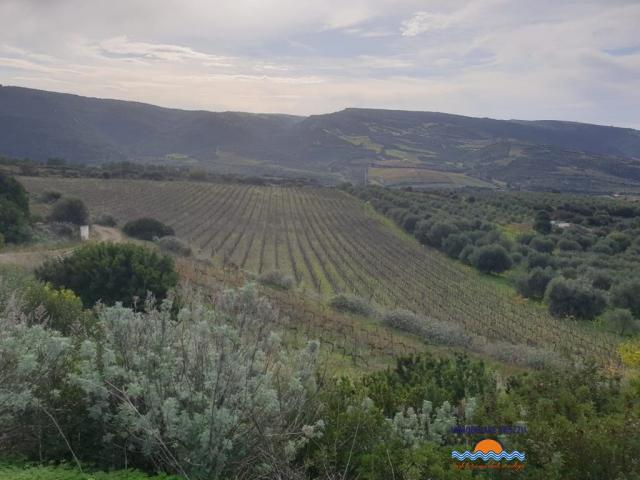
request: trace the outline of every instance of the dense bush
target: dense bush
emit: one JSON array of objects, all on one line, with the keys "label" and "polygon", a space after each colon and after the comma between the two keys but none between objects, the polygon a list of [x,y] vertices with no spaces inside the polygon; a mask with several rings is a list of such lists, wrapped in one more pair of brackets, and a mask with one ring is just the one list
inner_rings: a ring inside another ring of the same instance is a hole
[{"label": "dense bush", "polygon": [[558,248],[562,251],[577,251],[582,250],[582,246],[577,241],[569,239],[564,238],[558,241]]},{"label": "dense bush", "polygon": [[81,299],[86,308],[100,301],[111,306],[116,302],[122,302],[126,305],[132,305],[136,298],[144,301],[149,292],[159,299],[163,299],[170,288],[176,285],[177,277],[171,258],[140,246],[129,244],[100,243],[83,245],[68,256],[48,261],[35,272],[38,278],[45,282],[50,282],[54,287],[72,289]]},{"label": "dense bush", "polygon": [[441,248],[443,243],[449,235],[453,234],[458,233],[458,229],[455,225],[447,223],[437,223],[430,227],[428,234],[426,236],[426,243],[430,246],[437,248]]},{"label": "dense bush", "polygon": [[476,248],[471,245],[466,245],[461,251],[458,257],[460,261],[461,261],[466,264],[471,264],[472,259],[474,255]]},{"label": "dense bush", "polygon": [[62,193],[57,191],[47,190],[38,195],[38,200],[43,203],[48,203],[46,204],[54,203],[59,200],[62,196]]},{"label": "dense bush", "polygon": [[462,234],[452,234],[447,237],[443,242],[442,246],[443,250],[446,254],[452,258],[458,259],[463,249],[470,243],[470,239],[466,236]]},{"label": "dense bush", "polygon": [[0,200],[5,200],[16,205],[21,211],[28,215],[29,211],[29,202],[28,195],[24,187],[14,178],[0,171]]},{"label": "dense bush", "polygon": [[549,310],[552,315],[560,317],[565,316],[570,316],[582,319],[592,319],[600,314],[606,306],[606,300],[601,292],[582,282],[559,277],[552,280],[549,284],[545,294],[545,298],[549,305]]},{"label": "dense bush", "polygon": [[543,299],[548,283],[555,277],[555,273],[552,269],[548,267],[544,269],[538,267],[533,269],[527,274],[523,275],[517,279],[516,284],[517,291],[525,298]]},{"label": "dense bush", "polygon": [[634,317],[640,319],[640,279],[631,279],[633,280],[628,280],[616,286],[611,289],[611,304],[617,307],[630,310]]},{"label": "dense bush", "polygon": [[167,236],[156,240],[156,244],[163,250],[178,255],[187,257],[192,255],[192,250],[190,246],[186,243],[180,239],[174,236]]},{"label": "dense bush", "polygon": [[529,270],[532,270],[536,268],[540,268],[555,267],[557,262],[555,258],[552,255],[540,253],[533,253],[528,256],[527,265]]},{"label": "dense bush", "polygon": [[598,240],[596,244],[592,247],[592,251],[598,253],[611,256],[617,253],[619,246],[616,242],[608,238],[603,238]]},{"label": "dense bush", "polygon": [[170,227],[155,219],[146,217],[128,222],[124,225],[123,231],[129,236],[143,240],[152,241],[155,237],[159,238],[167,236],[171,236],[175,234],[174,230]]},{"label": "dense bush", "polygon": [[343,294],[339,294],[330,299],[329,305],[333,308],[338,311],[368,316],[374,314],[375,310],[371,304],[365,299],[355,295]]},{"label": "dense bush", "polygon": [[413,214],[408,214],[404,219],[402,224],[404,229],[411,233],[413,233],[419,220],[421,220],[421,217],[417,215]]},{"label": "dense bush", "polygon": [[501,273],[508,269],[512,266],[512,262],[505,248],[499,245],[488,245],[476,249],[471,257],[471,263],[479,270],[484,273]]},{"label": "dense bush", "polygon": [[87,208],[83,201],[77,198],[62,198],[55,203],[48,219],[53,222],[62,222],[71,223],[77,225],[86,225],[89,220],[89,213]]},{"label": "dense bush", "polygon": [[443,345],[451,347],[461,347],[467,350],[487,355],[499,361],[535,369],[554,368],[564,368],[567,363],[554,352],[524,345],[516,345],[494,340],[490,340],[467,331],[463,326],[453,323],[442,322],[401,309],[386,312],[383,316],[383,322],[389,326],[412,334],[420,338],[426,343],[434,345]]},{"label": "dense bush", "polygon": [[[445,480],[461,478],[461,472],[451,468],[451,450],[473,449],[477,437],[452,433],[452,429],[473,425],[526,425],[526,434],[500,437],[505,449],[527,452],[526,477],[556,480],[591,478],[635,478],[640,474],[639,399],[634,385],[589,367],[554,369],[553,356],[536,348],[497,343],[486,343],[484,353],[510,361],[514,359],[542,371],[499,375],[488,366],[458,354],[450,358],[414,357],[397,359],[395,367],[342,379],[320,375],[316,342],[300,350],[290,350],[271,332],[278,324],[276,311],[249,286],[241,290],[220,293],[211,306],[198,301],[195,291],[181,296],[192,299],[175,318],[169,301],[144,313],[118,306],[98,309],[95,333],[68,337],[38,325],[29,325],[24,316],[0,303],[0,429],[3,433],[3,451],[48,463],[71,458],[71,448],[80,460],[106,470],[130,467],[181,474],[193,480],[239,478],[379,480],[436,478]],[[76,471],[62,467],[38,467],[25,477],[14,468],[0,466],[0,478],[75,479]],[[144,480],[142,474],[130,472],[90,473],[92,479]],[[396,324],[413,325],[417,317],[409,312],[394,312],[385,318]],[[567,461],[552,462],[549,448]]]},{"label": "dense bush", "polygon": [[80,326],[84,321],[83,305],[81,299],[72,291],[68,289],[56,289],[47,284],[34,283],[25,291],[25,313],[27,313],[32,323],[39,323],[59,331],[66,335],[70,334],[74,326]]},{"label": "dense bush", "polygon": [[550,253],[554,250],[555,244],[551,238],[539,236],[535,236],[529,243],[529,247],[539,252],[544,253]]},{"label": "dense bush", "polygon": [[603,320],[615,330],[617,334],[623,335],[637,333],[640,329],[640,321],[634,319],[632,313],[626,309],[617,308],[607,311],[603,316]]},{"label": "dense bush", "polygon": [[590,274],[590,278],[593,287],[602,290],[606,291],[610,289],[613,283],[613,280],[609,274],[603,271],[595,271]]},{"label": "dense bush", "polygon": [[269,271],[262,274],[258,277],[259,282],[265,285],[280,288],[284,290],[290,290],[295,287],[295,279],[290,275],[284,274],[283,272],[275,270],[276,271]]},{"label": "dense bush", "polygon": [[552,228],[551,220],[550,216],[548,212],[543,210],[541,210],[536,213],[533,228],[538,232],[544,235],[549,234]]},{"label": "dense bush", "polygon": [[[45,412],[58,416],[58,426],[80,460],[117,468],[127,465],[179,473],[194,480],[237,478],[274,478],[276,472],[289,471],[298,451],[321,424],[315,425],[313,403],[317,395],[316,372],[318,345],[312,342],[301,350],[286,351],[274,331],[278,313],[249,286],[241,290],[221,293],[215,301],[215,310],[199,302],[186,304],[174,320],[169,299],[158,309],[141,312],[119,306],[99,309],[96,330],[99,336],[64,337],[39,325],[28,326],[19,314],[0,314],[0,430],[11,435],[3,438],[3,448],[16,449],[32,458],[55,460],[69,455],[69,448]],[[126,444],[126,456],[121,449]]]},{"label": "dense bush", "polygon": [[16,180],[12,177],[0,172],[0,233],[8,243],[18,243],[23,242],[29,239],[31,235],[29,224],[30,213],[29,209],[28,196],[23,186]]},{"label": "dense bush", "polygon": [[437,345],[445,345],[452,346],[469,347],[474,339],[474,336],[466,332],[465,329],[456,324],[450,323],[440,322],[427,317],[419,316],[407,310],[397,309],[383,314],[383,322],[387,325],[412,334],[417,336],[427,343]]},{"label": "dense bush", "polygon": [[631,244],[631,238],[627,234],[620,232],[613,232],[607,236],[607,239],[613,242],[616,253],[620,253],[625,251]]}]

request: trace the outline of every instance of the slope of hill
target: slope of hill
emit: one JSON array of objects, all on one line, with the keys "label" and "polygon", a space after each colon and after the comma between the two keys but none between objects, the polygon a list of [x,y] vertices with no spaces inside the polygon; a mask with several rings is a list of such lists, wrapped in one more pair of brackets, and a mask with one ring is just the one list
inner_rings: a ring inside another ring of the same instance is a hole
[{"label": "slope of hill", "polygon": [[[640,189],[640,130],[558,121],[493,120],[441,113],[362,109],[348,109],[335,113],[304,118],[285,115],[195,111],[168,109],[140,103],[99,99],[13,87],[0,87],[0,155],[41,161],[51,157],[62,157],[71,162],[96,163],[123,161],[184,164],[233,173],[272,174],[321,177],[327,183],[346,179],[361,183],[370,167],[393,170],[387,175],[378,175],[379,182],[387,184],[502,186],[530,189],[556,189],[591,192],[636,191]],[[447,172],[456,176],[438,175],[431,172]],[[414,170],[397,172],[398,168]]]},{"label": "slope of hill", "polygon": [[[276,270],[293,276],[301,291],[313,298],[325,300],[338,293],[356,294],[383,308],[402,308],[416,312],[443,324],[455,325],[467,332],[496,341],[534,347],[558,354],[567,351],[573,355],[593,357],[607,364],[617,357],[616,342],[586,326],[555,319],[534,303],[524,302],[514,294],[497,287],[466,266],[454,262],[436,250],[423,247],[361,201],[338,189],[306,187],[300,188],[203,183],[197,182],[82,179],[42,177],[23,177],[19,179],[35,197],[52,188],[66,195],[83,198],[93,215],[112,214],[121,223],[144,216],[152,216],[173,227],[177,235],[193,246],[195,255],[210,259],[231,271],[243,270],[259,274]],[[449,331],[443,336],[453,341],[455,335]]]}]

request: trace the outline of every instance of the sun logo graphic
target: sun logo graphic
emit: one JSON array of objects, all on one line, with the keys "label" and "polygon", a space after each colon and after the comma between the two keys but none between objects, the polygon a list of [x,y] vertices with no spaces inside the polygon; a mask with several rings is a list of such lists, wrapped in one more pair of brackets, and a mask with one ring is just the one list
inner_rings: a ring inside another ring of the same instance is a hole
[{"label": "sun logo graphic", "polygon": [[518,451],[509,452],[505,451],[499,442],[491,439],[485,439],[478,442],[475,446],[473,451],[469,451],[459,452],[455,450],[452,453],[452,458],[461,461],[468,460],[475,461],[479,459],[483,460],[485,463],[491,460],[498,461],[505,460],[509,462],[516,460],[523,463],[525,460],[525,454]]}]

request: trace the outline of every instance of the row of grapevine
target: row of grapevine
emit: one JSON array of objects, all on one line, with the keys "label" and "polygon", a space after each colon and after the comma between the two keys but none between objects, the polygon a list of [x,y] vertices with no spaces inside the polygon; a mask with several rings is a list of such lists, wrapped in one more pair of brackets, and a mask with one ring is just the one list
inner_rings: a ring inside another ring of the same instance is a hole
[{"label": "row of grapevine", "polygon": [[293,188],[185,182],[166,182],[121,180],[25,178],[25,185],[35,193],[52,188],[85,199],[94,214],[111,213],[122,222],[141,216],[152,216],[175,227],[177,235],[191,242],[200,257],[211,259],[220,264],[259,273],[276,268],[293,275],[303,289],[324,298],[337,293],[356,293],[383,308],[404,308],[447,322],[455,322],[477,334],[514,343],[541,347],[568,355],[594,358],[604,364],[618,366],[617,344],[615,339],[574,322],[556,320],[536,305],[499,290],[466,266],[451,261],[435,250],[424,248],[389,225],[361,202],[341,191],[325,188]]}]

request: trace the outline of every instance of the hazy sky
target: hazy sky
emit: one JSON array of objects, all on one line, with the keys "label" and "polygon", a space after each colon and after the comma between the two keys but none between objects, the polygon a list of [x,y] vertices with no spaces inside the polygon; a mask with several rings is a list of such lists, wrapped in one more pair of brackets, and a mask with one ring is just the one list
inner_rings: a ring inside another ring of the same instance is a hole
[{"label": "hazy sky", "polygon": [[304,114],[331,112],[350,106],[440,111],[497,118],[564,119],[640,128],[640,0],[473,0],[33,0],[0,0],[0,83],[104,97],[137,100],[171,107]]}]

